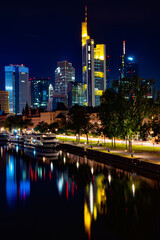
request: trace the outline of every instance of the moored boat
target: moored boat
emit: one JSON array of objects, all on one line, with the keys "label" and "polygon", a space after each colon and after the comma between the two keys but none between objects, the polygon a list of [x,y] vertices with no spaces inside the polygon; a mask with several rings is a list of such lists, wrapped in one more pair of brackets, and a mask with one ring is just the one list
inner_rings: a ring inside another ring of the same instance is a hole
[{"label": "moored boat", "polygon": [[38,150],[42,152],[49,152],[56,148],[58,145],[58,140],[57,140],[55,135],[53,134],[28,134],[30,135],[25,135],[24,146],[25,148],[29,148]]},{"label": "moored boat", "polygon": [[16,134],[12,134],[8,136],[8,142],[11,143],[15,144],[19,144],[23,145],[24,143],[24,136],[18,134],[14,135]]},{"label": "moored boat", "polygon": [[8,140],[8,135],[9,137],[8,133],[0,133],[0,143],[2,141],[3,143],[3,141],[7,142]]}]

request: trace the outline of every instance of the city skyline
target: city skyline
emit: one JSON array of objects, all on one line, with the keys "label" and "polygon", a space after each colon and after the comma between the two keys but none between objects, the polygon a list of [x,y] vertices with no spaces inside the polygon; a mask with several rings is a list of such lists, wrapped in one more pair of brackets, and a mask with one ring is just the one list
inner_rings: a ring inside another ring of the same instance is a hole
[{"label": "city skyline", "polygon": [[[18,5],[12,3],[8,6],[2,3],[1,9],[2,13],[0,18],[2,18],[0,48],[0,68],[1,90],[4,90],[4,66],[11,64],[23,64],[30,68],[30,77],[50,77],[52,83],[54,79],[54,73],[58,61],[67,61],[72,62],[76,70],[76,81],[82,81],[82,77],[81,34],[81,24],[84,18],[84,7],[87,3],[88,11],[88,32],[94,39],[96,44],[100,42],[107,45],[110,59],[109,62],[109,77],[110,81],[119,78],[119,56],[122,55],[122,41],[126,40],[126,48],[128,55],[134,57],[135,61],[139,66],[139,76],[145,78],[149,78],[153,77],[156,81],[156,88],[160,89],[159,81],[160,71],[158,66],[160,49],[158,44],[160,36],[158,25],[156,10],[156,6],[143,6],[143,2],[134,2],[134,5],[124,1],[120,3],[106,3],[101,0],[97,6],[95,1],[87,1],[82,4],[78,1],[74,2],[70,1],[66,3],[62,1],[62,4],[54,3],[54,6],[47,4],[43,6],[40,4],[30,4],[26,5],[22,3]],[[15,20],[10,29],[8,26],[12,18]],[[42,19],[37,18],[43,13]],[[6,7],[9,14],[5,13]],[[16,28],[16,22],[18,22],[18,28]],[[25,18],[28,13],[27,21]],[[57,15],[61,12],[61,16]],[[23,12],[19,11],[23,9]]]}]

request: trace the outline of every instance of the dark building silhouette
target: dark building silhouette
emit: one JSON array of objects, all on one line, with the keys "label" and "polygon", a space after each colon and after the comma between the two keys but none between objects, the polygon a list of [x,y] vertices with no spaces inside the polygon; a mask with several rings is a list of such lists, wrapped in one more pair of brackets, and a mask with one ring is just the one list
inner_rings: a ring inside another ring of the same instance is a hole
[{"label": "dark building silhouette", "polygon": [[49,78],[43,79],[45,78],[36,78],[38,79],[33,78],[31,79],[30,80],[31,96],[31,107],[36,108],[36,107],[41,108],[47,108],[48,101],[49,97]]}]

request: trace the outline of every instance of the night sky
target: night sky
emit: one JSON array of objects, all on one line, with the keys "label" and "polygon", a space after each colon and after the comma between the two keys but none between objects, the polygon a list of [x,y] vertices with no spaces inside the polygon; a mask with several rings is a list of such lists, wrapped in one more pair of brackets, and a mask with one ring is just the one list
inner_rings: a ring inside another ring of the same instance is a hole
[{"label": "night sky", "polygon": [[30,73],[30,77],[50,77],[52,83],[54,80],[54,72],[58,61],[66,60],[72,63],[76,70],[76,80],[81,82],[81,22],[84,21],[84,9],[86,3],[88,8],[88,32],[91,38],[95,39],[95,43],[102,43],[107,44],[108,54],[110,57],[109,70],[110,68],[109,77],[110,81],[119,77],[119,57],[122,53],[122,41],[126,40],[126,53],[134,58],[139,67],[139,76],[143,78],[148,79],[153,77],[156,81],[156,87],[160,90],[160,22],[158,2],[153,1],[148,3],[145,1],[107,1],[98,0],[82,1],[78,0],[72,1],[68,0],[64,1],[49,1],[45,0],[42,4],[40,1],[35,2],[25,1],[20,2],[16,1],[0,3],[0,89],[4,90],[4,66],[11,64],[23,64],[29,68]]}]

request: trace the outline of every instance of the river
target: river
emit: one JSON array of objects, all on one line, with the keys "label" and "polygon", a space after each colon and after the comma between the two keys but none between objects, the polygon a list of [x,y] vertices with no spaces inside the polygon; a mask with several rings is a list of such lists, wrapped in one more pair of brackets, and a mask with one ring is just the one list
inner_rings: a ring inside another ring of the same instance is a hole
[{"label": "river", "polygon": [[57,156],[52,159],[48,159],[44,157],[39,157],[36,152],[29,152],[18,146],[14,147],[4,146],[0,146],[0,236],[21,239],[25,237],[51,239],[72,239],[81,240],[89,239],[93,240],[108,239],[160,239],[160,187],[159,178],[139,176],[136,172],[128,171],[92,161],[92,160],[65,152],[59,151]]}]

